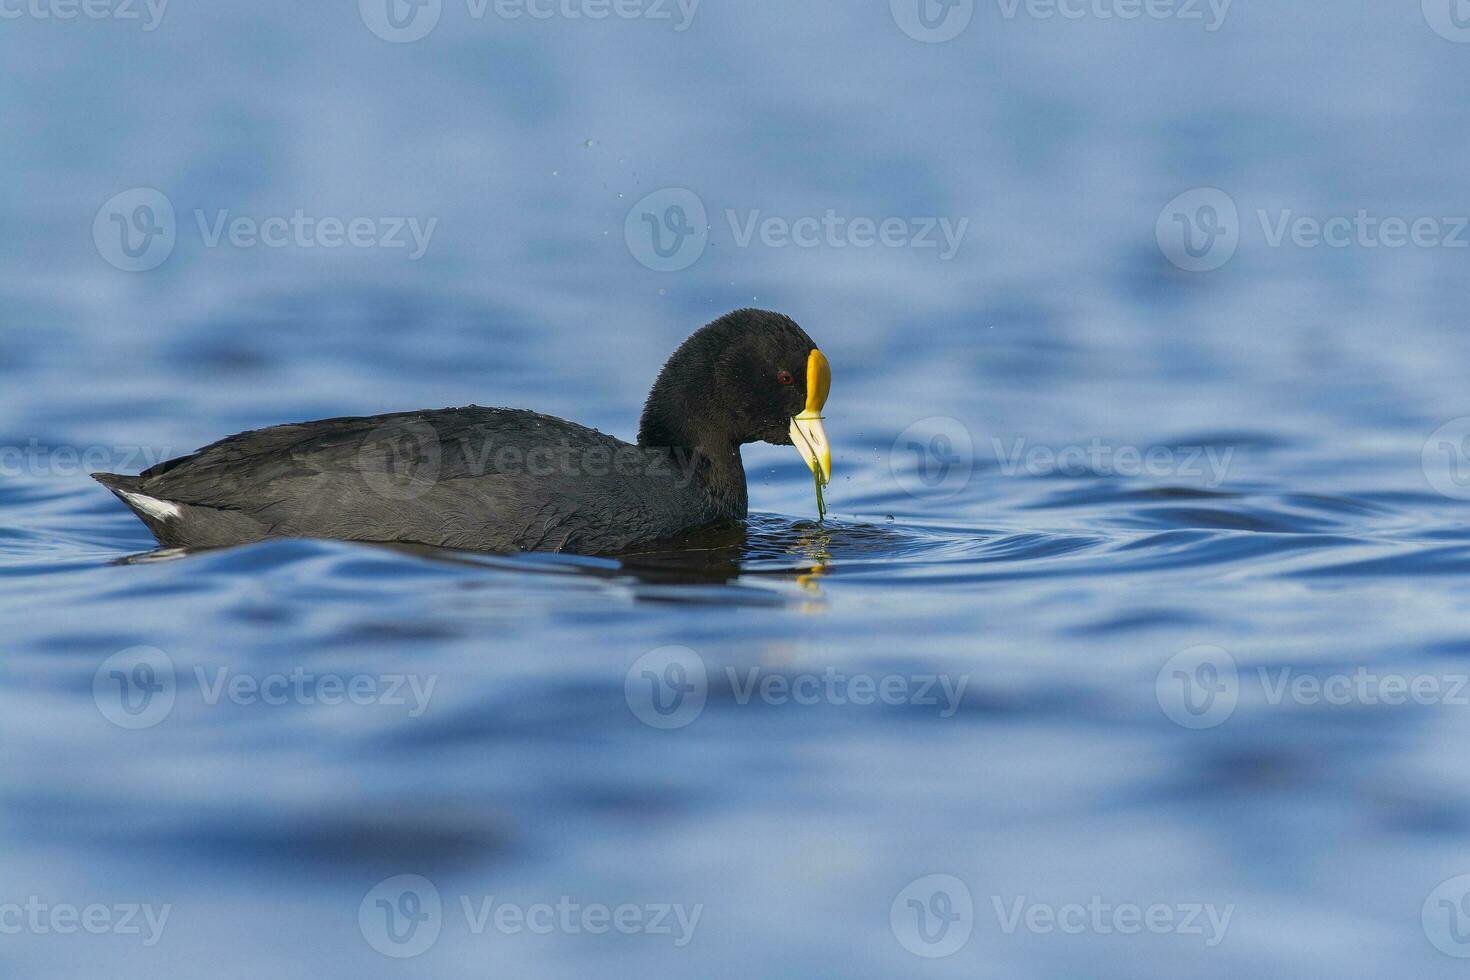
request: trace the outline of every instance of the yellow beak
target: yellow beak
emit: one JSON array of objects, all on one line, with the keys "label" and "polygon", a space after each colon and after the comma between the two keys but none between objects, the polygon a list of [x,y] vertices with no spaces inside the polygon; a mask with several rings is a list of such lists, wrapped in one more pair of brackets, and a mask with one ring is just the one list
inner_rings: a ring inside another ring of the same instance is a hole
[{"label": "yellow beak", "polygon": [[807,367],[807,400],[803,411],[792,419],[789,433],[795,448],[823,485],[831,481],[831,450],[823,425],[822,410],[829,394],[831,383],[830,365],[824,355],[814,348],[809,355]]}]

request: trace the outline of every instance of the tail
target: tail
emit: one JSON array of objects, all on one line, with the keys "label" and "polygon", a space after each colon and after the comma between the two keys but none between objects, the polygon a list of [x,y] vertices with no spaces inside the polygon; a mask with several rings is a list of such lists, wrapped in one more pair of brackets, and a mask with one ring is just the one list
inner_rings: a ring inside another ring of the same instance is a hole
[{"label": "tail", "polygon": [[182,517],[181,505],[147,495],[142,489],[141,477],[99,472],[90,474],[92,478],[110,490],[129,507],[135,514],[161,541],[166,535],[166,522],[177,521]]},{"label": "tail", "polygon": [[140,483],[140,477],[100,472],[94,472],[89,475],[95,480],[116,493],[127,491],[135,491]]},{"label": "tail", "polygon": [[105,473],[91,473],[92,478],[113,492],[147,527],[161,544],[171,547],[215,547],[259,540],[269,535],[269,527],[253,517],[235,511],[204,505],[168,500],[160,495],[159,483],[166,483],[155,475],[144,477]]}]

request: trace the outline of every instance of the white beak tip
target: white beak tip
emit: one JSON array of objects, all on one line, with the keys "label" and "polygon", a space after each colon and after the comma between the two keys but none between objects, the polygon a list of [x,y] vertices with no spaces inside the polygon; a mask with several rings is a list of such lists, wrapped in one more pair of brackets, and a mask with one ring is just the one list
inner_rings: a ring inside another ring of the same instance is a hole
[{"label": "white beak tip", "polygon": [[790,433],[792,443],[805,462],[824,486],[830,482],[831,474],[831,451],[820,416],[803,414],[792,419]]}]

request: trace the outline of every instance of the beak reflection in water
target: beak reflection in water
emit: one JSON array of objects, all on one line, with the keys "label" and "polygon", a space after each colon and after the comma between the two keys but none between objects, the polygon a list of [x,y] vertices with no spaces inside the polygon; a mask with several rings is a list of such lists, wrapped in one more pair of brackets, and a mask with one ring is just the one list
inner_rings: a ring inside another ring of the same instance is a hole
[{"label": "beak reflection in water", "polygon": [[807,367],[807,398],[804,410],[791,420],[790,435],[792,442],[821,485],[825,486],[831,479],[831,451],[823,425],[822,411],[830,391],[831,377],[829,362],[819,350],[813,349],[809,355]]}]

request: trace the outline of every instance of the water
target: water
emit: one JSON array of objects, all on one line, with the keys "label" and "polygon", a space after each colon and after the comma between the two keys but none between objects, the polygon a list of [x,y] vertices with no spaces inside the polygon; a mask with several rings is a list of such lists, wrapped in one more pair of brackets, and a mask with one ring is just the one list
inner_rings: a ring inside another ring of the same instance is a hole
[{"label": "water", "polygon": [[[1470,561],[1458,428],[1430,435],[1466,413],[1465,250],[1271,244],[1282,215],[1447,218],[1464,214],[1470,48],[1436,36],[1416,4],[1236,5],[1218,32],[1186,20],[1039,19],[982,3],[964,34],[940,45],[905,38],[882,5],[702,6],[686,31],[654,20],[475,20],[454,3],[425,40],[387,44],[347,5],[208,8],[178,2],[153,32],[123,21],[16,19],[0,29],[0,165],[0,612],[0,814],[0,972],[13,977],[638,976],[1454,976],[1469,833],[1466,574]],[[791,313],[831,357],[835,479],[819,524],[807,471],[787,448],[747,447],[753,515],[746,531],[632,559],[455,555],[311,540],[168,557],[86,469],[136,470],[234,431],[283,421],[472,403],[534,407],[630,438],[656,368],[692,328],[745,304]],[[209,246],[194,214],[266,217],[438,218],[428,249]],[[751,212],[792,222],[832,209],[845,217],[970,220],[960,250],[740,244]],[[693,189],[709,212],[710,244],[690,269],[656,273],[633,260],[623,232],[632,203],[660,188]],[[1197,187],[1224,189],[1241,213],[1238,252],[1215,272],[1184,273],[1160,252],[1155,223],[1172,197]],[[177,245],[157,270],[126,274],[101,257],[90,230],[103,201],[138,186],[162,191],[177,212]],[[110,670],[132,680],[141,657],[177,682],[169,711],[121,714]],[[31,895],[49,907],[109,907],[99,936],[25,918]],[[644,670],[697,691],[671,716],[649,709]],[[168,919],[127,932],[112,908],[132,904]],[[357,699],[328,705],[332,680],[377,685]],[[1130,905],[1164,925],[1126,932]]]}]

